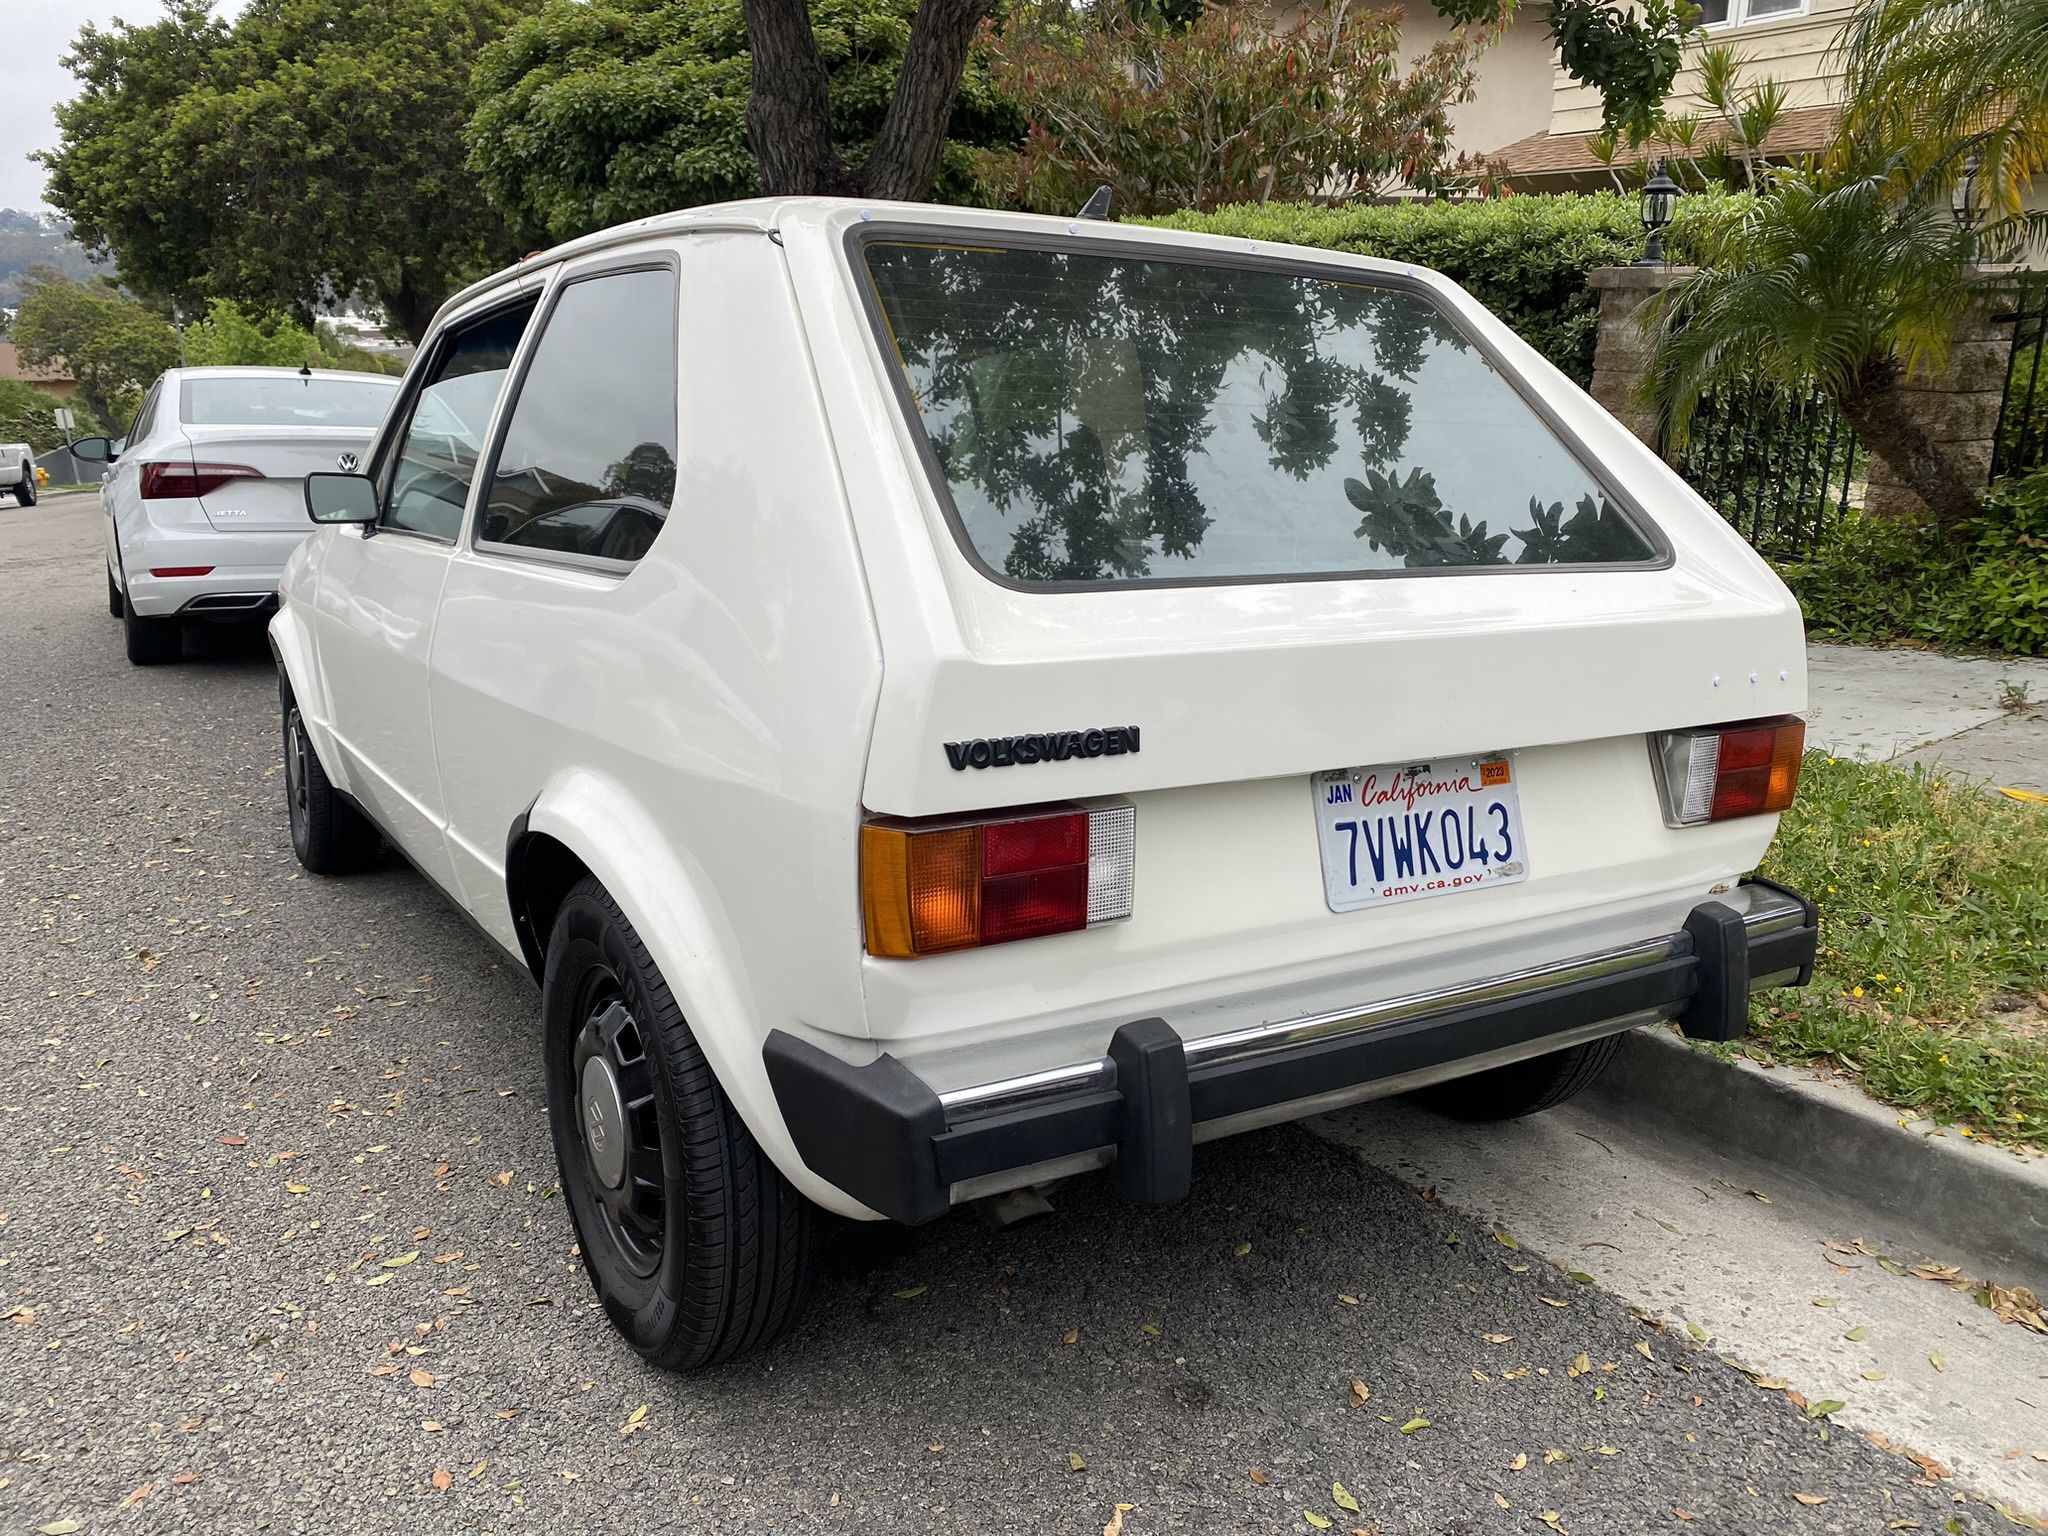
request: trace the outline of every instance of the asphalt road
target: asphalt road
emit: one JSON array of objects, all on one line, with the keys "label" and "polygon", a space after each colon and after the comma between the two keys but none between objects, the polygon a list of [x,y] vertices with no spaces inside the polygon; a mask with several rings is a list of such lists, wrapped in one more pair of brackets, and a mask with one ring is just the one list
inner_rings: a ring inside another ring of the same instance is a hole
[{"label": "asphalt road", "polygon": [[1990,1531],[2004,1522],[1912,1466],[1756,1387],[1711,1355],[1340,1151],[1292,1129],[1204,1149],[1193,1200],[1167,1212],[1125,1208],[1097,1178],[1058,1191],[1052,1218],[1000,1233],[965,1215],[917,1232],[848,1227],[834,1240],[809,1320],[776,1349],[711,1375],[680,1381],[642,1367],[589,1303],[551,1165],[536,1052],[536,993],[404,867],[340,883],[301,875],[283,830],[274,676],[259,638],[215,632],[179,667],[131,670],[104,607],[93,502],[54,499],[0,514],[0,1218],[0,1531],[615,1531],[630,1529],[1099,1532],[1128,1503],[1122,1532],[1301,1532],[1326,1519],[1341,1533]]}]

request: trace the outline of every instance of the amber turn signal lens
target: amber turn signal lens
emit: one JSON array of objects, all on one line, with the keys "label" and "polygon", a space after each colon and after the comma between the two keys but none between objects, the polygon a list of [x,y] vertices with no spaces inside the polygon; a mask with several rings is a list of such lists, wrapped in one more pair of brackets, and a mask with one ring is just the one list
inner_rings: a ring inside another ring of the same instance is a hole
[{"label": "amber turn signal lens", "polygon": [[1676,827],[1785,810],[1796,796],[1804,743],[1804,721],[1790,716],[1663,734],[1653,738],[1652,749],[1666,803],[1666,821]]}]

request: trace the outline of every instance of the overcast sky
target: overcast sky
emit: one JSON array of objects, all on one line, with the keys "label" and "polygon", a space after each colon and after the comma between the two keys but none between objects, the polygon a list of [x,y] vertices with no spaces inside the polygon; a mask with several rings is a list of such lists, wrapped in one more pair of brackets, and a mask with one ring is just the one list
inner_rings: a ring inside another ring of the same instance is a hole
[{"label": "overcast sky", "polygon": [[31,151],[53,147],[57,139],[52,109],[75,92],[77,82],[60,62],[80,28],[89,21],[104,25],[117,15],[142,22],[161,14],[157,0],[8,0],[0,9],[7,13],[0,27],[6,38],[8,88],[0,92],[0,207],[44,209],[44,168],[26,158]]}]

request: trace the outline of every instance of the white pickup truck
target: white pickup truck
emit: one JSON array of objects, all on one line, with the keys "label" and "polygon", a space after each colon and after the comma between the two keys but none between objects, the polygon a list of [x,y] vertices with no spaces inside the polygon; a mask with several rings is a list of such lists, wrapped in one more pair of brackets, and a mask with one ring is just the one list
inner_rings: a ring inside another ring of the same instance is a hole
[{"label": "white pickup truck", "polygon": [[20,506],[26,507],[36,505],[38,489],[33,447],[26,443],[0,444],[0,492],[11,492]]},{"label": "white pickup truck", "polygon": [[1652,452],[1449,279],[1407,266],[1240,239],[950,208],[798,199],[691,208],[541,253],[455,297],[440,314],[358,472],[307,476],[314,533],[286,563],[276,619],[290,836],[306,868],[339,875],[396,846],[540,984],[539,1058],[565,1194],[593,1285],[618,1329],[656,1363],[700,1367],[761,1343],[797,1315],[817,1211],[921,1223],[977,1198],[1103,1167],[1134,1201],[1180,1199],[1200,1141],[1396,1092],[1472,1119],[1528,1114],[1583,1088],[1630,1026],[1674,1017],[1694,1037],[1739,1036],[1753,989],[1804,982],[1817,942],[1812,904],[1752,875],[1798,782],[1807,684],[1800,610],[1770,568]]}]

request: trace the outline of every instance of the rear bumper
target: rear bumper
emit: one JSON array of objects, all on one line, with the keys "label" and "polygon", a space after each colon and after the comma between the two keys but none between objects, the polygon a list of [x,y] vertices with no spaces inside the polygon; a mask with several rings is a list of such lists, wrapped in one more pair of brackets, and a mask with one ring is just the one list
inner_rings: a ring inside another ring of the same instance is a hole
[{"label": "rear bumper", "polygon": [[1757,879],[1723,900],[1702,901],[1675,933],[1429,993],[1389,999],[1185,1042],[1163,1018],[1122,1024],[1102,1058],[940,1095],[889,1054],[858,1067],[782,1030],[772,1031],[763,1050],[771,1087],[796,1148],[811,1171],[884,1217],[910,1224],[935,1219],[954,1203],[1113,1162],[1124,1195],[1157,1204],[1186,1194],[1193,1143],[1398,1092],[1674,1017],[1693,1038],[1731,1040],[1744,1033],[1749,993],[1767,987],[1806,984],[1817,948],[1817,911],[1804,897]]},{"label": "rear bumper", "polygon": [[[304,531],[255,530],[232,532],[151,526],[142,536],[123,539],[120,552],[125,590],[137,613],[144,616],[257,617],[274,605],[283,565],[312,529],[309,523]],[[150,574],[156,569],[208,568],[205,575],[161,577]]]}]

